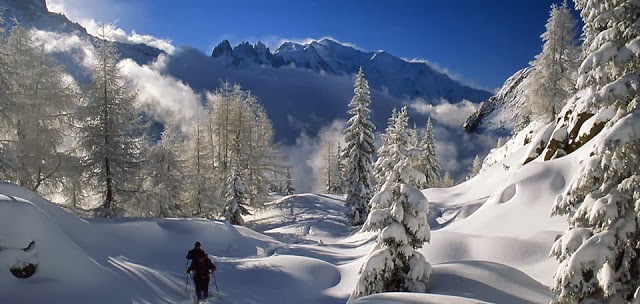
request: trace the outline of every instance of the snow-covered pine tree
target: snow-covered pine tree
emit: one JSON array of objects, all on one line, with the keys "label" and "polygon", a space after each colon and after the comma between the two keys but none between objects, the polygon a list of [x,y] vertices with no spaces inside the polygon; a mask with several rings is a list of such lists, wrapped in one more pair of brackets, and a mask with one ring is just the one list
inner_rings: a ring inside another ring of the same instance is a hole
[{"label": "snow-covered pine tree", "polygon": [[429,117],[424,134],[417,147],[423,151],[417,159],[416,168],[426,176],[425,183],[419,186],[422,188],[436,187],[440,180],[440,174],[441,168],[437,154],[435,137],[433,133],[433,126],[430,118]]},{"label": "snow-covered pine tree", "polygon": [[395,132],[396,124],[397,119],[399,114],[396,108],[393,108],[391,116],[388,120],[388,124],[384,134],[381,137],[381,144],[377,151],[377,159],[373,166],[373,175],[376,183],[374,189],[375,193],[379,191],[386,180],[386,176],[393,167],[390,167],[382,161],[391,157],[388,146],[391,144],[391,137],[386,135]]},{"label": "snow-covered pine tree", "polygon": [[286,168],[286,179],[285,186],[284,190],[287,195],[291,195],[294,194],[296,190],[295,189],[293,186],[292,168],[289,166],[287,167]]},{"label": "snow-covered pine tree", "polygon": [[[374,166],[374,173],[380,190],[388,176],[399,161],[398,156],[391,153],[391,147],[400,147],[404,150],[412,150],[410,157],[415,160],[424,151],[411,146],[411,131],[407,128],[409,119],[406,105],[398,111],[394,109],[387,128],[385,129],[385,133],[381,136],[383,144],[378,150],[378,158]],[[411,180],[411,175],[406,181],[413,186],[420,187],[425,181]],[[417,167],[414,163],[412,167]]]},{"label": "snow-covered pine tree", "polygon": [[[640,68],[640,2],[623,0],[598,1],[576,0],[576,8],[581,10],[581,15],[585,24],[583,30],[586,57],[579,69],[578,87],[581,91],[573,97],[563,111],[565,114],[556,128],[556,133],[562,132],[565,136],[555,143],[565,143],[564,148],[576,149],[600,134],[596,139],[588,158],[581,160],[579,173],[570,183],[564,193],[557,198],[552,211],[552,215],[568,215],[569,229],[554,244],[551,254],[559,260],[560,264],[555,274],[552,290],[556,295],[551,303],[639,303],[640,277],[639,265],[640,229],[638,228],[640,172],[640,129],[638,113]],[[599,118],[588,132],[572,132],[576,129],[585,129],[583,123],[590,118]]]},{"label": "snow-covered pine tree", "polygon": [[152,213],[151,216],[163,217],[174,217],[182,215],[181,204],[181,195],[185,188],[185,161],[181,157],[181,150],[184,146],[183,140],[179,138],[180,134],[176,127],[169,125],[165,125],[160,141],[152,148],[149,155],[145,172],[146,178],[144,184],[144,191],[147,198],[146,211]]},{"label": "snow-covered pine tree", "polygon": [[469,172],[466,179],[468,180],[474,177],[479,174],[482,167],[482,162],[477,154],[473,161],[472,165],[469,170]]},{"label": "snow-covered pine tree", "polygon": [[145,130],[136,106],[138,95],[127,83],[118,61],[119,56],[114,43],[105,39],[104,27],[100,39],[96,39],[95,57],[91,71],[91,82],[84,94],[84,99],[78,110],[79,120],[82,124],[79,131],[79,143],[83,154],[81,162],[83,171],[82,177],[88,189],[100,197],[100,204],[97,210],[97,216],[106,217],[125,214],[125,204],[136,203],[141,185],[140,171],[143,163],[146,141]]},{"label": "snow-covered pine tree", "polygon": [[421,141],[417,127],[417,126],[414,122],[413,128],[409,130],[409,137],[410,135],[409,142],[409,146],[414,147],[419,147]]},{"label": "snow-covered pine tree", "polygon": [[233,167],[227,181],[227,189],[225,201],[224,216],[226,220],[233,225],[243,225],[244,223],[242,216],[250,214],[245,205],[245,197],[246,189],[243,183],[237,163]]},{"label": "snow-covered pine tree", "polygon": [[344,155],[346,162],[346,192],[347,196],[345,202],[347,219],[350,224],[355,226],[363,224],[367,217],[369,209],[368,205],[373,193],[373,188],[371,179],[372,173],[373,154],[375,153],[374,138],[373,132],[375,128],[374,124],[370,121],[370,94],[368,84],[363,71],[360,67],[354,86],[354,96],[349,104],[350,109],[347,113],[353,115],[348,121],[348,126],[344,132],[346,145]]},{"label": "snow-covered pine tree", "polygon": [[386,292],[426,292],[431,272],[431,266],[417,249],[421,248],[425,242],[430,242],[430,229],[427,218],[429,210],[429,204],[427,199],[418,188],[412,185],[417,181],[424,182],[425,176],[413,167],[411,156],[419,151],[407,147],[407,137],[401,138],[407,133],[406,126],[406,108],[403,108],[383,136],[387,137],[386,144],[386,150],[390,156],[381,161],[386,165],[390,166],[391,170],[386,171],[385,180],[379,192],[375,194],[371,200],[371,211],[363,227],[367,231],[380,231],[377,240],[360,269],[358,282],[355,289],[352,293],[350,300],[375,293]]},{"label": "snow-covered pine tree", "polygon": [[576,21],[569,10],[566,0],[562,6],[556,4],[552,5],[549,19],[546,25],[546,32],[540,36],[544,43],[542,51],[531,64],[533,68],[531,75],[528,79],[527,87],[528,92],[527,97],[531,112],[536,117],[543,118],[550,121],[554,119],[570,95],[574,92],[576,71],[577,67],[579,52],[576,39]]}]

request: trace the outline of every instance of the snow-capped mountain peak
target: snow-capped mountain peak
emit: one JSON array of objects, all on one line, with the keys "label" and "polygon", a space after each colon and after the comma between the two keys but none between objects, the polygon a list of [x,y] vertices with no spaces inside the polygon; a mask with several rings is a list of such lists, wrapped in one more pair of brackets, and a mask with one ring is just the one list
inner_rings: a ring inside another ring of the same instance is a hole
[{"label": "snow-capped mountain peak", "polygon": [[230,54],[231,45],[224,41],[212,51],[212,57],[228,66],[239,67],[245,67],[252,64],[267,65],[278,68],[282,66],[287,66],[338,75],[354,75],[361,66],[367,75],[373,88],[381,89],[386,88],[391,95],[401,98],[421,98],[432,101],[439,100],[443,98],[455,102],[465,99],[477,102],[487,99],[491,96],[490,92],[471,88],[452,79],[447,75],[436,71],[426,64],[419,62],[410,62],[395,56],[385,51],[366,52],[328,38],[306,43],[284,42],[272,53],[260,41],[254,45],[244,42],[233,48]]}]

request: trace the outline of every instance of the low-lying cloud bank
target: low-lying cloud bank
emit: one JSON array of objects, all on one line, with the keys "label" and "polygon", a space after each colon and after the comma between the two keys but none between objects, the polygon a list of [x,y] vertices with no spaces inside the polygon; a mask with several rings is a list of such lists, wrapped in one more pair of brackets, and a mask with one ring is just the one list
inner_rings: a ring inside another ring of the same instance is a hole
[{"label": "low-lying cloud bank", "polygon": [[[259,67],[254,69],[238,69],[222,66],[200,51],[189,48],[179,48],[171,54],[162,55],[148,64],[141,64],[126,58],[121,63],[122,68],[142,97],[144,109],[160,122],[180,125],[183,130],[188,130],[199,112],[206,93],[214,90],[225,80],[240,84],[243,88],[252,92],[264,106],[275,127],[277,139],[282,145],[282,152],[286,154],[293,166],[298,191],[312,191],[316,178],[323,165],[320,151],[329,138],[340,138],[348,117],[347,106],[353,94],[354,77],[323,74],[302,69],[288,68]],[[428,117],[433,118],[438,151],[443,168],[460,180],[464,175],[476,154],[483,156],[494,146],[497,139],[487,135],[466,134],[459,125],[479,106],[468,101],[452,104],[445,101],[432,105],[423,100],[402,100],[377,90],[372,90],[372,120],[376,126],[376,140],[385,128],[392,109],[406,105],[410,108],[411,126],[416,123],[419,128],[423,128]],[[80,83],[86,82],[86,70],[90,66],[94,48],[90,41],[68,34],[34,31],[35,40],[45,45],[45,49],[65,64],[68,73]]]}]

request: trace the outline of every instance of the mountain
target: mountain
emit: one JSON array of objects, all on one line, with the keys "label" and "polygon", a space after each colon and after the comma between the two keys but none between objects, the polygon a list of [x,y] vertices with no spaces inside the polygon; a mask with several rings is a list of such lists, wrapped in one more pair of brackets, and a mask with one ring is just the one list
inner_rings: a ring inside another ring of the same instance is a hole
[{"label": "mountain", "polygon": [[292,42],[283,42],[273,53],[259,40],[254,46],[247,42],[243,42],[232,48],[228,40],[223,40],[213,50],[211,56],[217,61],[231,67],[240,68],[249,68],[256,65],[267,66],[278,68],[288,66],[336,75],[353,75],[362,67],[369,81],[371,87],[384,91],[395,97],[408,99],[421,98],[431,101],[437,101],[443,98],[453,102],[458,102],[465,99],[475,102],[479,102],[490,97],[489,92],[472,88],[452,79],[448,75],[436,71],[424,62],[415,62],[404,60],[385,51],[366,52],[327,38],[303,44]]},{"label": "mountain", "polygon": [[[4,9],[1,15],[7,22],[4,28],[8,28],[14,25],[13,19],[17,20],[22,26],[39,30],[59,33],[74,34],[83,39],[90,39],[94,38],[79,24],[68,19],[65,15],[51,12],[47,9],[46,0],[0,0],[0,7]],[[163,51],[145,44],[133,44],[116,42],[118,50],[124,58],[130,58],[139,64],[146,64],[156,59]],[[65,65],[73,63],[63,58],[59,58]],[[73,75],[77,74],[78,68],[72,68],[70,72]]]},{"label": "mountain", "polygon": [[531,66],[518,71],[506,80],[504,84],[497,94],[488,99],[476,112],[471,115],[463,125],[463,128],[468,132],[490,132],[498,134],[510,134],[516,129],[528,123],[529,117],[521,115],[518,109],[522,108],[526,102],[524,98],[525,84],[527,79],[531,73],[532,69]]}]

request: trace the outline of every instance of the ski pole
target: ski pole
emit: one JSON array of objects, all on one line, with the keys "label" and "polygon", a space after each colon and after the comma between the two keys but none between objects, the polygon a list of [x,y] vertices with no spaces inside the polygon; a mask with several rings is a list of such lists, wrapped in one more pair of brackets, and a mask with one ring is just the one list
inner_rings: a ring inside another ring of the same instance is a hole
[{"label": "ski pole", "polygon": [[[188,281],[189,277],[188,272],[185,272],[185,291],[189,290],[188,289]],[[186,263],[186,267],[185,265],[186,270],[188,270],[189,261],[187,259]]]},{"label": "ski pole", "polygon": [[215,272],[211,273],[213,274],[214,281],[216,288],[216,289],[219,294],[219,290],[216,277],[215,274]]}]

